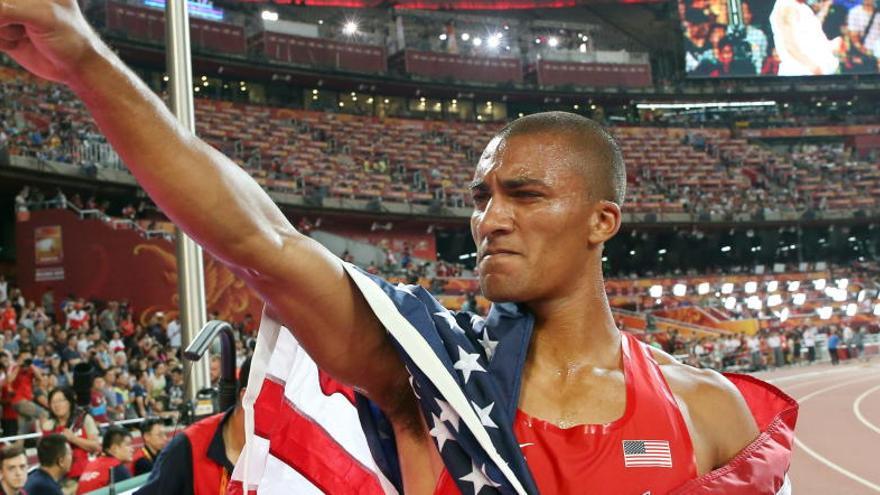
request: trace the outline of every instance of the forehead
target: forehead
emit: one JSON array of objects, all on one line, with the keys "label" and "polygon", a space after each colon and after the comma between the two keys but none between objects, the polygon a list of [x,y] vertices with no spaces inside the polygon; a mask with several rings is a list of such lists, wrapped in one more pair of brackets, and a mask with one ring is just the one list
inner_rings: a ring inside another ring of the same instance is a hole
[{"label": "forehead", "polygon": [[490,183],[494,181],[521,179],[539,180],[549,186],[561,186],[572,183],[571,178],[577,174],[576,167],[581,155],[575,150],[570,137],[551,133],[533,133],[506,138],[496,136],[486,147],[477,164],[474,175],[474,183]]}]

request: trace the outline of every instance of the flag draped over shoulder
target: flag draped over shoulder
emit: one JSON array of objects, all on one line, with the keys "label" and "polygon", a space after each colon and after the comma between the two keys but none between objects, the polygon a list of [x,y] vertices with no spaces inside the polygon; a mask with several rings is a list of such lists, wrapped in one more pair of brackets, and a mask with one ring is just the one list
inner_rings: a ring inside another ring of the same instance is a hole
[{"label": "flag draped over shoulder", "polygon": [[[511,428],[519,397],[521,375],[533,325],[532,316],[511,304],[494,304],[486,319],[466,312],[449,312],[422,287],[390,284],[347,263],[344,267],[392,338],[410,374],[413,393],[418,400],[429,431],[449,473],[462,494],[535,494],[539,493]],[[246,445],[233,473],[230,494],[249,492],[268,495],[321,493],[373,495],[403,493],[393,434],[383,413],[365,398],[323,374],[290,334],[264,314],[249,378],[250,385],[244,398]],[[795,417],[780,418],[763,409],[764,425],[773,424],[780,435],[763,435],[755,442],[773,440],[776,464],[759,468],[774,470],[766,479],[766,491],[749,491],[756,495],[783,493]],[[711,479],[715,483],[747,483],[734,469]],[[679,493],[701,494],[702,477]],[[746,455],[739,464],[754,467]],[[773,393],[774,389],[759,397],[766,400]],[[791,406],[767,400],[765,404]],[[751,446],[754,453],[766,453]]]}]

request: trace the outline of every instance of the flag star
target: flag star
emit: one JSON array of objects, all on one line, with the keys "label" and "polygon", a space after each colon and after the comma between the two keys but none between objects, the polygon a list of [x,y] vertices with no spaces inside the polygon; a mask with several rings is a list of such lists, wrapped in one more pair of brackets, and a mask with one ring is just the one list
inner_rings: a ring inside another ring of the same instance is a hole
[{"label": "flag star", "polygon": [[485,464],[479,469],[476,464],[472,462],[472,471],[468,474],[458,479],[460,480],[469,482],[473,484],[474,492],[473,490],[474,495],[478,495],[481,489],[486,486],[493,487],[499,487],[500,485],[491,480],[485,472]]},{"label": "flag star", "polygon": [[498,428],[497,426],[491,418],[490,414],[494,406],[494,401],[484,408],[480,408],[477,403],[472,401],[471,403],[475,409],[480,419],[482,425],[487,427]]},{"label": "flag star", "polygon": [[488,330],[484,327],[482,335],[482,339],[478,339],[478,341],[483,347],[486,353],[487,360],[491,361],[498,343],[498,341],[491,340],[488,334]]},{"label": "flag star", "polygon": [[479,354],[475,353],[467,353],[462,347],[458,346],[459,354],[459,360],[452,366],[456,369],[461,370],[466,385],[472,372],[483,372],[487,371],[478,363]]},{"label": "flag star", "polygon": [[459,326],[457,321],[451,311],[446,310],[433,313],[434,315],[444,319],[454,332],[461,334],[464,334],[464,330]]},{"label": "flag star", "polygon": [[445,442],[450,440],[454,441],[455,439],[452,433],[442,420],[434,414],[432,412],[433,427],[429,432],[430,435],[435,438],[438,446],[438,452],[442,453],[442,450]]},{"label": "flag star", "polygon": [[435,401],[441,410],[440,421],[449,421],[453,427],[455,431],[459,431],[459,423],[460,417],[448,403],[439,399],[435,399]]}]

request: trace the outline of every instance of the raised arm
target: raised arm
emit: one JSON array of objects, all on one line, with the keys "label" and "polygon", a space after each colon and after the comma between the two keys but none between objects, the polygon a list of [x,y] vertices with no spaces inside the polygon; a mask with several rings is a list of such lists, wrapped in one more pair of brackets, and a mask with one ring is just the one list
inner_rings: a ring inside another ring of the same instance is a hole
[{"label": "raised arm", "polygon": [[214,255],[225,262],[266,300],[275,316],[289,327],[318,364],[335,378],[359,388],[393,415],[403,396],[409,397],[406,372],[383,329],[343,270],[340,260],[312,239],[298,233],[261,187],[239,166],[179,125],[158,97],[124,65],[98,37],[81,14],[75,0],[0,0],[0,49],[36,75],[68,85],[83,101],[104,134],[153,201],[182,229]]}]

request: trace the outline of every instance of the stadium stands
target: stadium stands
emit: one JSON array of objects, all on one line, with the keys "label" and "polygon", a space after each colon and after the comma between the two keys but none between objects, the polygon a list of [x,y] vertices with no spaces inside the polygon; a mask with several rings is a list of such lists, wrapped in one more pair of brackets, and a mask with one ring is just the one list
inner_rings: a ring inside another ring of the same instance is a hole
[{"label": "stadium stands", "polygon": [[[466,206],[470,199],[465,188],[479,151],[501,124],[424,121],[389,118],[382,119],[331,113],[312,112],[198,99],[197,108],[198,133],[245,168],[267,189],[296,194],[431,205]],[[803,214],[808,211],[876,211],[880,194],[880,172],[873,162],[856,159],[843,146],[801,147],[785,153],[734,136],[727,129],[620,127],[612,129],[619,141],[628,165],[629,191],[625,211],[644,214],[683,213],[716,216],[733,220],[747,220],[775,213]],[[81,165],[120,166],[118,161],[81,106],[66,90],[40,83],[13,69],[0,69],[0,89],[17,107],[4,109],[9,153]],[[22,117],[13,126],[10,112],[17,110]]]}]

